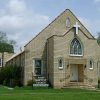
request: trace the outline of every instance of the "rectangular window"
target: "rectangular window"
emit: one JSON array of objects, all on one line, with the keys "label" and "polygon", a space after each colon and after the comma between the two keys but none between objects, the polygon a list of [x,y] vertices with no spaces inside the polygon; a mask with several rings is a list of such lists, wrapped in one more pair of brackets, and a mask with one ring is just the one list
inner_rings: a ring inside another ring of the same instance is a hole
[{"label": "rectangular window", "polygon": [[33,62],[33,71],[34,75],[39,76],[42,74],[42,60],[40,59],[34,59]]},{"label": "rectangular window", "polygon": [[0,57],[0,67],[2,67],[2,59]]}]

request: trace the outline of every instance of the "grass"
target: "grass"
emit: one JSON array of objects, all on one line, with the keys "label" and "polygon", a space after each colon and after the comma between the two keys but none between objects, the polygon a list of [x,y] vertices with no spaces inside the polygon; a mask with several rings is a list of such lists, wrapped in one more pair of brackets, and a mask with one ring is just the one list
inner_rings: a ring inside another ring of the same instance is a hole
[{"label": "grass", "polygon": [[0,89],[0,100],[81,100],[79,99],[84,100],[99,100],[100,98],[100,92],[90,90],[80,89],[54,89],[48,88],[50,89],[46,88],[45,89],[43,88],[39,89],[39,88],[32,89],[31,87],[26,87],[18,88],[18,87],[12,90],[11,88],[10,90],[1,86]]}]

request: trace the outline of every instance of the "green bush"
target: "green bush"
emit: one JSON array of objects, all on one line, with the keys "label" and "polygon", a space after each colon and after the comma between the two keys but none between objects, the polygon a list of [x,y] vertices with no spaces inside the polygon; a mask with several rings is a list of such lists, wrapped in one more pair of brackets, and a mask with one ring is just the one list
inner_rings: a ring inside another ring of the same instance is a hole
[{"label": "green bush", "polygon": [[100,77],[98,80],[98,88],[100,88]]},{"label": "green bush", "polygon": [[27,85],[28,86],[32,86],[33,82],[32,80],[28,80]]},{"label": "green bush", "polygon": [[100,83],[100,79],[98,79],[98,83]]},{"label": "green bush", "polygon": [[5,85],[12,87],[18,86],[22,86],[21,82],[22,76],[22,67],[18,66],[14,65],[16,66],[7,66],[3,67],[0,71],[0,84]]},{"label": "green bush", "polygon": [[4,87],[6,84],[6,80],[4,80],[3,83]]}]

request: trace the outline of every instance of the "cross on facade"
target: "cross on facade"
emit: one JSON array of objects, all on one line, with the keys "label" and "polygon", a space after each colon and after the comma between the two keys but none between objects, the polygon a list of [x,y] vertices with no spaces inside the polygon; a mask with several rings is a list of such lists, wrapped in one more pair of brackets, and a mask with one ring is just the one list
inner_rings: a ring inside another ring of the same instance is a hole
[{"label": "cross on facade", "polygon": [[77,21],[76,24],[74,26],[76,30],[76,34],[78,34],[78,30],[80,26]]}]

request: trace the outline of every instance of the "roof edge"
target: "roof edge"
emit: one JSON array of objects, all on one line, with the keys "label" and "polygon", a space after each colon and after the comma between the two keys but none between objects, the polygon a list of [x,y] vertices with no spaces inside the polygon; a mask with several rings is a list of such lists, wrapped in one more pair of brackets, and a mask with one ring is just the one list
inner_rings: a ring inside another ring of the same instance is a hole
[{"label": "roof edge", "polygon": [[42,32],[47,28],[58,18],[60,17],[58,16],[61,16],[64,12],[69,11],[71,10],[68,9],[66,9],[62,12],[56,17],[45,27],[39,32],[38,33],[37,35],[32,38],[29,42],[24,45],[24,48],[26,46],[33,40]]},{"label": "roof edge", "polygon": [[[65,10],[56,17],[55,17],[53,21],[52,21],[44,28],[39,32],[38,33],[37,35],[32,38],[29,42],[24,45],[25,48],[32,40],[33,40],[42,32],[47,28],[58,18],[60,17],[58,16],[61,16],[64,12],[68,11],[71,12],[71,13],[81,24],[92,37],[91,40],[92,38],[95,39],[94,37],[91,33],[82,23],[76,16],[70,9],[65,9]],[[70,30],[70,29],[69,28],[69,30]],[[53,36],[54,36],[54,35],[53,34]],[[51,37],[52,37],[52,36],[51,35]]]}]

